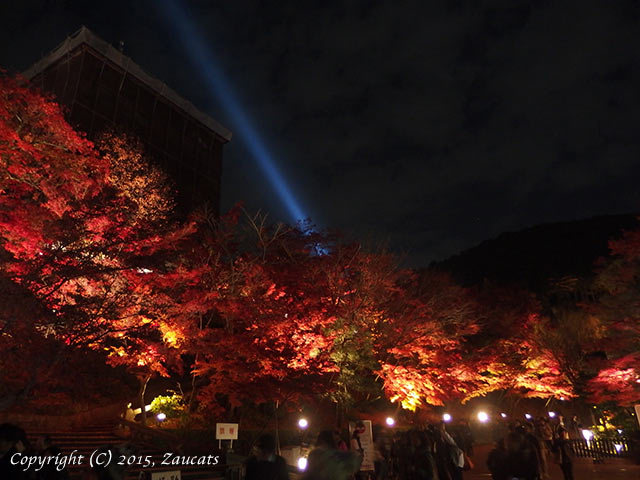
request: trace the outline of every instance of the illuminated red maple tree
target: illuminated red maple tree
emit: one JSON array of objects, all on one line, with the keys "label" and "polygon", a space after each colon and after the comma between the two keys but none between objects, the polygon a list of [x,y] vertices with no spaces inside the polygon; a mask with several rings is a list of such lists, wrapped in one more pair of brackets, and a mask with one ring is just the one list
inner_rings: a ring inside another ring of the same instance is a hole
[{"label": "illuminated red maple tree", "polygon": [[587,309],[601,321],[605,332],[599,346],[606,354],[608,360],[597,376],[590,381],[588,386],[593,402],[612,401],[625,406],[629,406],[640,401],[640,316],[640,231],[626,232],[620,239],[609,242],[611,256],[598,274],[596,284],[601,293],[596,305]]},{"label": "illuminated red maple tree", "polygon": [[5,321],[2,326],[5,339],[9,344],[24,341],[22,333],[30,328],[63,342],[70,347],[80,346],[107,350],[115,364],[127,363],[138,369],[146,369],[147,373],[166,373],[167,349],[178,342],[179,334],[171,319],[165,313],[167,305],[172,303],[170,296],[158,288],[164,275],[172,273],[166,258],[192,230],[190,226],[176,228],[171,221],[172,203],[161,173],[144,162],[139,151],[120,138],[109,136],[97,148],[68,125],[57,105],[19,80],[4,76],[0,80],[0,245],[3,251],[2,274],[32,292],[50,315],[23,319],[12,324]]},{"label": "illuminated red maple tree", "polygon": [[197,313],[204,322],[193,345],[196,354],[195,373],[206,380],[199,393],[202,404],[215,408],[221,395],[233,407],[245,401],[255,402],[292,400],[318,391],[317,384],[322,381],[324,373],[336,370],[329,358],[332,336],[325,331],[332,321],[332,304],[327,295],[327,278],[324,272],[330,256],[314,254],[315,234],[283,226],[268,227],[259,223],[257,217],[249,222],[249,233],[222,247],[218,241],[221,235],[219,228],[208,236],[209,255],[203,255],[208,266],[196,288],[206,300],[194,302],[196,306],[209,304],[210,311]]}]

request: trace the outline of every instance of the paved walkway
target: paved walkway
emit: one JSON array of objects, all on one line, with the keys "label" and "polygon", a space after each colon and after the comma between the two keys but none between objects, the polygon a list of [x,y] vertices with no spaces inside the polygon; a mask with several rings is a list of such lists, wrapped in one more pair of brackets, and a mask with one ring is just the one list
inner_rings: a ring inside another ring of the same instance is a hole
[{"label": "paved walkway", "polygon": [[[631,461],[626,459],[612,458],[605,459],[605,463],[601,464],[593,464],[592,460],[586,459],[578,458],[574,460],[574,476],[575,480],[640,480],[640,465],[634,465]],[[486,468],[486,456],[490,447],[488,446],[481,446],[476,450],[477,455],[473,459],[475,463],[475,469],[464,473],[464,480],[490,480],[491,476]],[[551,480],[563,480],[563,476],[559,465],[553,463],[549,465],[550,469]]]},{"label": "paved walkway", "polygon": [[[575,480],[640,480],[640,466],[627,464],[618,462],[596,465],[585,463],[581,463],[574,465],[574,476]],[[491,480],[491,475],[486,472],[481,472],[478,468],[478,472],[465,472],[464,476],[464,480]],[[559,466],[553,465],[551,472],[551,480],[564,480]]]}]

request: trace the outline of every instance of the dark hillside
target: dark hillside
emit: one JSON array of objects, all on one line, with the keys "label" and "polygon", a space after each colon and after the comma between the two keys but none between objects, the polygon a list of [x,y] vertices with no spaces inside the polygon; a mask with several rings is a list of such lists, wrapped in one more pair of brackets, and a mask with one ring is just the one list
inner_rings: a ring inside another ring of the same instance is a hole
[{"label": "dark hillside", "polygon": [[608,254],[608,240],[619,237],[623,231],[637,229],[640,223],[636,214],[601,216],[583,220],[540,225],[520,231],[504,233],[440,262],[432,264],[431,268],[450,272],[457,281],[466,286],[476,285],[485,281],[502,285],[516,285],[538,292],[545,287],[548,279],[557,279],[569,276],[581,278],[591,276],[595,260]]}]

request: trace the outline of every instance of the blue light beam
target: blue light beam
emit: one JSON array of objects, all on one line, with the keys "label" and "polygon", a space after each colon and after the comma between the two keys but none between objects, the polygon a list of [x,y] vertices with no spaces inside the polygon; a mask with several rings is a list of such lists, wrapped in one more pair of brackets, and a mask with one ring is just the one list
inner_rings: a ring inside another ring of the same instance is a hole
[{"label": "blue light beam", "polygon": [[187,14],[175,0],[162,0],[157,3],[162,7],[166,21],[172,27],[184,45],[187,55],[205,79],[209,90],[227,112],[249,151],[257,160],[260,167],[276,191],[293,222],[302,222],[308,218],[293,194],[284,178],[255,128],[236,97],[231,86],[218,66],[213,53],[198,34],[194,23],[188,18]]}]

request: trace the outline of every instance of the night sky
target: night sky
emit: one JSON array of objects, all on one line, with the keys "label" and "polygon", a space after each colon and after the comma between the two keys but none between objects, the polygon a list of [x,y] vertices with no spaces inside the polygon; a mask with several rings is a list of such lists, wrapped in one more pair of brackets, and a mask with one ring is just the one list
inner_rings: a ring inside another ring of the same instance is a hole
[{"label": "night sky", "polygon": [[[497,1],[326,2],[202,1],[182,2],[190,23],[178,25],[201,39],[270,152],[303,210],[319,227],[337,229],[358,240],[386,245],[414,266],[426,265],[502,233],[541,223],[577,219],[601,214],[640,212],[640,2],[627,0]],[[222,210],[241,200],[250,211],[265,210],[273,220],[291,221],[279,196],[263,174],[234,119],[215,96],[200,62],[194,60],[176,22],[160,5],[164,0],[99,2],[45,1],[2,2],[0,9],[0,67],[19,72],[43,56],[83,24],[114,45],[123,40],[126,55],[235,133],[232,141],[225,147]]]}]

